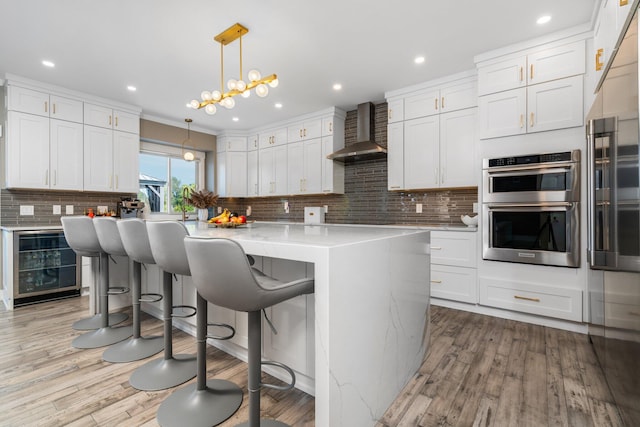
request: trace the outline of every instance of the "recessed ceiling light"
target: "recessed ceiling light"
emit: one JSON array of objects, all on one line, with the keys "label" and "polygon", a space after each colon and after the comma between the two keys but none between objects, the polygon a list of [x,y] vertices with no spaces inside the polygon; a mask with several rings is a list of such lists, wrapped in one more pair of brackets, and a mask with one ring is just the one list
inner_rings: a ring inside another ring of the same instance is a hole
[{"label": "recessed ceiling light", "polygon": [[127,86],[127,90],[132,91],[130,92],[134,92],[138,89],[135,86],[129,85]]},{"label": "recessed ceiling light", "polygon": [[43,60],[41,64],[47,67],[51,68],[55,67],[55,64],[51,61],[47,60]]},{"label": "recessed ceiling light", "polygon": [[539,19],[535,22],[540,25],[548,23],[551,19],[551,16],[547,15],[545,15],[538,18]]},{"label": "recessed ceiling light", "polygon": [[274,107],[279,109],[283,107],[282,103],[275,103]]},{"label": "recessed ceiling light", "polygon": [[417,64],[421,64],[425,62],[425,57],[423,56],[418,56],[414,58],[414,63]]},{"label": "recessed ceiling light", "polygon": [[339,83],[337,83],[333,85],[333,89],[337,91],[341,90],[342,89],[342,85]]},{"label": "recessed ceiling light", "polygon": [[239,118],[238,117],[234,117],[231,119],[235,122],[238,122],[239,120]]},{"label": "recessed ceiling light", "polygon": [[186,104],[187,109],[188,108],[192,108],[191,103],[189,102],[187,103]]}]

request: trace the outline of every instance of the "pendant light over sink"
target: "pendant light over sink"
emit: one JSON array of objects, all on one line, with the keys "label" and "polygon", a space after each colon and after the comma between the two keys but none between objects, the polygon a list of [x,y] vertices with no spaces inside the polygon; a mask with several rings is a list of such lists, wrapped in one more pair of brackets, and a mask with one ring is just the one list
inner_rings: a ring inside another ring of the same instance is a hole
[{"label": "pendant light over sink", "polygon": [[[192,123],[192,119],[186,117],[185,121],[187,124],[187,139],[185,139],[182,143],[182,156],[185,161],[192,161],[196,158],[194,152],[189,149],[189,144],[190,146],[192,142],[190,138],[190,124]],[[187,151],[185,151],[185,145],[187,145]],[[195,143],[193,146],[195,150]]]},{"label": "pendant light over sink", "polygon": [[[204,108],[206,113],[212,115],[217,112],[216,103],[228,109],[232,109],[235,105],[234,96],[239,95],[245,98],[249,97],[251,93],[250,90],[255,88],[255,92],[259,97],[263,97],[267,96],[270,87],[274,88],[278,86],[278,80],[275,73],[263,78],[257,70],[252,70],[247,73],[248,83],[243,80],[242,63],[242,36],[250,30],[238,23],[214,37],[214,40],[220,43],[220,57],[221,69],[220,90],[216,90],[210,91],[206,90],[201,93],[201,101],[195,99],[190,102],[190,106],[195,109],[199,109]],[[236,40],[239,39],[240,55],[240,65],[239,76],[237,80],[232,78],[227,81],[227,92],[224,91],[224,56],[223,54],[224,46]]]}]

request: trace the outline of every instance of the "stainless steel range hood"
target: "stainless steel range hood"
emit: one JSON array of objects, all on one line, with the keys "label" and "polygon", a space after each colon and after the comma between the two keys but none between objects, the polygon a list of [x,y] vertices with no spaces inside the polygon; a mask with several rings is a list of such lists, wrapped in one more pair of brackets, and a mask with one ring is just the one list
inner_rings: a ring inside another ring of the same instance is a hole
[{"label": "stainless steel range hood", "polygon": [[387,150],[374,142],[372,133],[375,128],[374,117],[375,119],[374,105],[369,102],[357,105],[357,125],[356,130],[357,142],[328,155],[327,158],[337,161],[344,162],[351,162],[361,160],[369,160],[383,158],[387,156]]}]

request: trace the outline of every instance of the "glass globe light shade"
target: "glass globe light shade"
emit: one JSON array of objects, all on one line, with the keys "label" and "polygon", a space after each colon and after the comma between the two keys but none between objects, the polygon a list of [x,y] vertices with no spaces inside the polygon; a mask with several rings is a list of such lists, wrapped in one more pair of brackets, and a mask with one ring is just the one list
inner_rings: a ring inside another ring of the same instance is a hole
[{"label": "glass globe light shade", "polygon": [[225,107],[228,109],[232,109],[235,105],[235,100],[232,98],[230,97],[225,99],[226,103]]},{"label": "glass globe light shade", "polygon": [[253,82],[261,79],[261,75],[259,71],[254,69],[252,70],[250,70],[247,75],[248,79]]},{"label": "glass globe light shade", "polygon": [[242,80],[237,80],[236,82],[235,89],[240,92],[243,92],[246,88],[246,83]]},{"label": "glass globe light shade", "polygon": [[208,91],[203,91],[201,94],[201,98],[204,102],[205,101],[211,100],[211,93]]},{"label": "glass globe light shade", "polygon": [[227,86],[229,90],[234,90],[236,87],[236,83],[237,83],[235,79],[229,79],[227,83]]},{"label": "glass globe light shade", "polygon": [[210,115],[214,115],[216,112],[216,106],[213,104],[209,104],[205,106],[205,112]]},{"label": "glass globe light shade", "polygon": [[216,101],[220,101],[220,100],[222,96],[221,92],[217,90],[215,90],[211,92],[212,99]]},{"label": "glass globe light shade", "polygon": [[251,94],[250,90],[246,89],[248,90],[243,91],[241,95],[244,98],[249,98]]},{"label": "glass globe light shade", "polygon": [[268,90],[269,92],[268,86],[264,84],[261,84],[257,86],[255,90],[257,95],[260,97],[264,97],[268,95]]},{"label": "glass globe light shade", "polygon": [[276,88],[278,86],[279,82],[277,78],[272,81],[268,83],[269,86],[273,88]]},{"label": "glass globe light shade", "polygon": [[195,109],[199,108],[200,103],[199,101],[194,99],[190,103],[191,108]]},{"label": "glass globe light shade", "polygon": [[186,151],[183,156],[184,160],[189,161],[193,161],[195,158],[194,153],[190,151]]}]

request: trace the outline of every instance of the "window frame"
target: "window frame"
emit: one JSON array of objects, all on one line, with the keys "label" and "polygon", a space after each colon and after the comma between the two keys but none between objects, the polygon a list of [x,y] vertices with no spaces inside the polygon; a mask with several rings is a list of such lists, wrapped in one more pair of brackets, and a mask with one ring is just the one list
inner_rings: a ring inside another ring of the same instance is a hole
[{"label": "window frame", "polygon": [[[139,152],[144,154],[148,154],[182,159],[182,148],[155,142],[141,140]],[[194,162],[197,162],[196,171],[196,191],[205,188],[205,163],[206,155],[204,151],[194,150],[190,147],[195,156]],[[152,212],[148,211],[148,215],[155,220],[165,220],[182,219],[182,213]],[[192,212],[187,214],[194,214]]]}]

